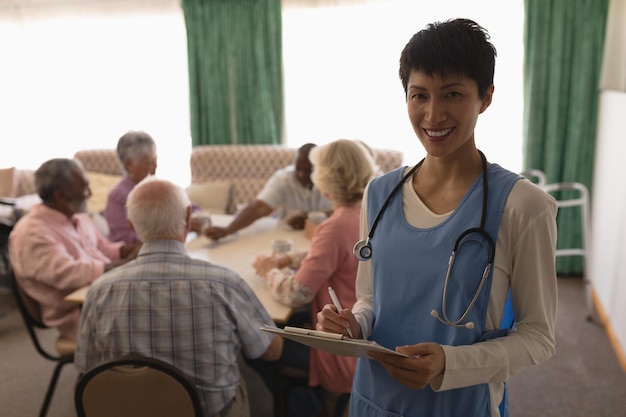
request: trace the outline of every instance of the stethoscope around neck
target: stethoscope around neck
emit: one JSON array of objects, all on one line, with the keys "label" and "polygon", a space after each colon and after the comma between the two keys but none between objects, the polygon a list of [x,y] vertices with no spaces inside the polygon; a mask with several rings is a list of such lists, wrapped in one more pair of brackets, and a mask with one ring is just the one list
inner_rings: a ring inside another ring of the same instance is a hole
[{"label": "stethoscope around neck", "polygon": [[[485,228],[487,206],[488,190],[488,183],[487,162],[483,153],[479,150],[482,166],[483,188],[483,197],[480,227],[469,228],[461,233],[456,239],[448,262],[448,266],[443,288],[441,314],[437,310],[433,309],[430,314],[444,324],[455,327],[473,329],[475,324],[471,321],[465,322],[466,319],[477,300],[485,283],[493,264],[493,260],[495,256],[495,243]],[[454,263],[455,258],[463,240],[469,235],[475,233],[480,234],[488,242],[489,250],[489,255],[481,279],[472,299],[462,315],[456,320],[449,319],[447,312],[447,297],[448,285]],[[406,181],[410,178],[423,163],[423,159],[410,170],[409,170],[392,190],[387,197],[376,216],[366,239],[360,240],[354,245],[353,252],[355,257],[360,261],[366,261],[370,259],[373,253],[370,241],[383,214],[393,198],[398,192]]]}]

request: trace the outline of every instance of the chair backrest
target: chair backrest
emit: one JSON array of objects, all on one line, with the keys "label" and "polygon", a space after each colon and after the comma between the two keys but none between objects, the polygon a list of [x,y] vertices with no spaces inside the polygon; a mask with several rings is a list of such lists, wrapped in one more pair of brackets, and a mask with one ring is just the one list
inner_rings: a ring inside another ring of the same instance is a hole
[{"label": "chair backrest", "polygon": [[107,360],[93,367],[80,376],[75,391],[75,404],[78,417],[140,417],[144,416],[157,417],[202,417],[199,394],[190,378],[173,365],[153,358],[137,355],[130,355]]},{"label": "chair backrest", "polygon": [[43,323],[39,303],[31,297],[22,289],[15,276],[9,261],[8,265],[10,286],[13,292],[15,300],[26,327],[28,333],[37,351],[44,357],[50,360],[57,361],[68,362],[72,361],[75,348],[75,341],[62,337],[58,338],[55,345],[58,354],[52,353],[46,349],[40,342],[36,329],[48,329],[47,325]]},{"label": "chair backrest", "polygon": [[13,289],[17,304],[24,319],[27,323],[28,326],[46,329],[48,327],[43,323],[39,304],[27,294],[23,290],[12,273]]}]

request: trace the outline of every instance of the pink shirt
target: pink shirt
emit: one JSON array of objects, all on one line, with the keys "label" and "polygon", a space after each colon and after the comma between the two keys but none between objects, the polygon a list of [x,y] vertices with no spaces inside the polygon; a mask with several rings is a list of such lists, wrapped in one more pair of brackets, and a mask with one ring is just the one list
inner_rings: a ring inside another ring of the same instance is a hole
[{"label": "pink shirt", "polygon": [[80,309],[78,305],[65,302],[63,298],[75,290],[90,283],[102,274],[106,263],[119,258],[119,252],[123,242],[112,243],[102,236],[87,214],[81,213],[73,216],[73,222],[60,212],[41,204],[32,207],[30,211],[18,221],[10,235],[10,258],[16,278],[25,292],[40,304],[42,319],[47,326],[58,328],[62,336],[72,339],[76,338]]},{"label": "pink shirt", "polygon": [[[294,305],[294,301],[307,302],[312,298],[311,305],[313,328],[317,322],[316,314],[326,304],[332,304],[328,291],[329,286],[333,287],[343,308],[351,308],[356,301],[355,283],[358,263],[352,252],[353,246],[359,238],[360,204],[349,207],[337,207],[329,218],[319,225],[316,231],[310,248],[296,272],[275,269],[270,271],[267,282],[271,293],[278,300],[289,305]],[[321,385],[326,390],[336,392],[350,392],[356,364],[356,358],[339,356],[311,348],[310,355],[309,386]]]}]

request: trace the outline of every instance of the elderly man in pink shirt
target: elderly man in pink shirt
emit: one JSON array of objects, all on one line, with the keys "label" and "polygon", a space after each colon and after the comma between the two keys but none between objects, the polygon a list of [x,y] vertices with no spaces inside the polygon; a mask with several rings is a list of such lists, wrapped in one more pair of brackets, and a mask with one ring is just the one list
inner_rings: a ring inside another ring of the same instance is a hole
[{"label": "elderly man in pink shirt", "polygon": [[63,337],[76,340],[79,317],[79,306],[65,302],[63,298],[75,290],[92,282],[103,273],[136,257],[140,244],[127,245],[122,242],[109,242],[97,229],[86,211],[86,202],[91,194],[87,177],[79,163],[71,159],[58,158],[44,162],[35,174],[35,185],[42,202],[32,207],[30,211],[18,221],[9,237],[10,260],[17,280],[23,291],[39,303],[44,324],[58,329]]}]

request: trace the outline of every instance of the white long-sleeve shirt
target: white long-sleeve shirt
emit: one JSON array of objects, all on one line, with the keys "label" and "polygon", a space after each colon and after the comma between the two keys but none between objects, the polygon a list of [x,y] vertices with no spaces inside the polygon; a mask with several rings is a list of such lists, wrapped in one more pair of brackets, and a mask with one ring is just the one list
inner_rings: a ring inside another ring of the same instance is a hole
[{"label": "white long-sleeve shirt", "polygon": [[[555,254],[557,233],[555,220],[557,209],[556,200],[528,180],[519,180],[513,187],[506,202],[496,242],[495,268],[487,313],[486,330],[497,329],[503,317],[503,303],[493,300],[504,300],[510,284],[517,329],[507,336],[464,346],[443,346],[446,366],[442,376],[432,381],[430,386],[436,391],[444,391],[488,382],[492,400],[501,399],[504,387],[503,382],[521,370],[549,359],[555,352],[554,326],[557,307],[557,287],[555,267]],[[372,261],[360,262],[356,281],[357,301],[352,310],[361,326],[364,339],[370,335],[373,323]],[[428,209],[413,189],[411,181],[406,181],[402,189],[404,217],[413,227],[426,228],[432,227],[444,221],[451,213],[435,214]],[[369,233],[367,204],[363,204],[361,214],[361,238],[365,239]],[[498,404],[493,403],[494,417],[499,415]],[[367,201],[367,189],[363,201]]]}]

